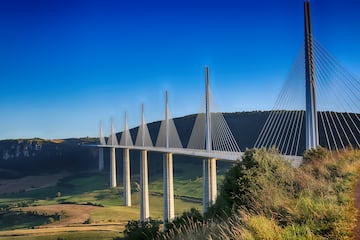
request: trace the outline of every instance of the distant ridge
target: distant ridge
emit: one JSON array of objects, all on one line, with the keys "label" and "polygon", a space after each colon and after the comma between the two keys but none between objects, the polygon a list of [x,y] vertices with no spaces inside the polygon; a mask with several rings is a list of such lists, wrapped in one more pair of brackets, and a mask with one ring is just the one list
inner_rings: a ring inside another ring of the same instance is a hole
[{"label": "distant ridge", "polygon": [[[94,148],[83,147],[82,144],[98,143],[98,138],[74,138],[55,140],[46,140],[38,138],[32,139],[4,140],[0,140],[0,168],[10,170],[15,171],[14,175],[36,173],[67,171],[82,171],[86,170],[97,169],[98,163],[98,151]],[[271,111],[252,111],[250,112],[245,112],[225,113],[223,114],[241,150],[253,147],[260,132]],[[182,145],[186,146],[190,136],[194,122],[196,118],[196,113],[182,117],[174,118],[174,122],[176,126]],[[162,166],[161,162],[162,156],[158,153],[149,153],[149,167],[151,171],[161,174],[162,170]],[[158,132],[160,127],[161,121],[157,121],[148,124],[148,127],[152,141],[156,142]],[[135,151],[131,151],[131,172],[138,173],[139,153]],[[179,156],[175,156],[175,161],[190,160],[196,164],[201,164],[200,160],[189,157]],[[105,169],[108,169],[109,160],[109,153],[105,149],[104,153],[105,165]],[[134,142],[139,128],[137,127],[129,130]],[[303,152],[305,148],[305,143],[300,138],[300,152]],[[118,161],[122,161],[122,150],[117,150],[117,157]],[[320,134],[320,144],[326,137]],[[116,134],[119,141],[121,138],[121,132]],[[121,164],[118,164],[118,168],[121,168]],[[11,175],[11,171],[5,175]]]}]

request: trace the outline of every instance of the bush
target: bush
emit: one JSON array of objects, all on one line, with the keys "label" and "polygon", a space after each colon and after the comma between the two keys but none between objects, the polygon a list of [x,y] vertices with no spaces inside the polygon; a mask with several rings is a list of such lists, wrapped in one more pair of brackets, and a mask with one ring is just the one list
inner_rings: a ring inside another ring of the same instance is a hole
[{"label": "bush", "polygon": [[269,152],[264,149],[254,149],[245,151],[243,161],[238,161],[226,174],[221,189],[220,194],[214,206],[209,209],[207,216],[211,218],[215,216],[229,216],[240,207],[255,212],[262,212],[267,215],[272,216],[274,210],[280,208],[283,203],[294,191],[294,171],[291,165],[280,156],[276,149],[271,149]]},{"label": "bush", "polygon": [[144,222],[137,221],[133,220],[128,222],[125,227],[124,234],[125,238],[123,239],[140,240],[149,240],[156,239],[160,234],[159,227],[160,229],[160,223],[161,222],[150,219],[148,221]]},{"label": "bush", "polygon": [[23,200],[25,201],[18,202],[13,205],[16,207],[21,207],[19,208],[24,207],[28,207],[32,205],[34,201],[27,201]]},{"label": "bush", "polygon": [[328,150],[322,147],[318,147],[318,148],[305,151],[305,152],[303,156],[303,164],[307,164],[317,162],[321,162],[328,158],[329,156],[330,155]]},{"label": "bush", "polygon": [[54,223],[55,221],[56,220],[52,217],[49,217],[46,222],[48,224]]},{"label": "bush", "polygon": [[92,219],[90,217],[82,224],[91,224],[92,223]]},{"label": "bush", "polygon": [[92,202],[86,202],[85,205],[96,206],[100,207],[104,207],[102,204],[98,203],[94,202],[96,203]]}]

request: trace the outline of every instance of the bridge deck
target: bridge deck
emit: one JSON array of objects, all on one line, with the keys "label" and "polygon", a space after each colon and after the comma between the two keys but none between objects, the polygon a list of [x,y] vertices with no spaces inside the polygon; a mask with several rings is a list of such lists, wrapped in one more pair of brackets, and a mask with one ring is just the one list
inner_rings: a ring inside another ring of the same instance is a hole
[{"label": "bridge deck", "polygon": [[228,161],[232,161],[241,160],[241,158],[243,154],[242,152],[231,152],[215,151],[207,152],[206,150],[196,149],[176,148],[154,147],[129,146],[115,145],[86,145],[90,147],[114,148],[126,149],[135,150],[142,150],[156,152],[167,153],[171,153],[179,155],[183,155],[199,157],[204,158],[215,158],[221,160]]},{"label": "bridge deck", "polygon": [[[90,147],[111,148],[115,148],[135,150],[142,150],[156,152],[167,153],[171,153],[179,155],[193,156],[201,158],[216,158],[217,160],[228,161],[232,161],[241,160],[244,152],[236,152],[214,151],[208,152],[205,150],[199,149],[177,148],[153,147],[130,146],[116,145],[103,145],[85,145]],[[302,156],[283,155],[284,158],[292,162],[292,166],[298,166],[302,160]]]}]

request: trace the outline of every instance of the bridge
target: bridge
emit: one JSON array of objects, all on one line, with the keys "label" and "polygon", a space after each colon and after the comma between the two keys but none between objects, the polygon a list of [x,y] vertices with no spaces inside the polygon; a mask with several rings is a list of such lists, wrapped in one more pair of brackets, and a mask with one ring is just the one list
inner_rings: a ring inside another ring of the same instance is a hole
[{"label": "bridge", "polygon": [[[304,1],[305,44],[278,98],[253,147],[264,147],[269,148],[275,145],[286,159],[297,165],[301,162],[303,150],[314,149],[321,145],[326,147],[331,151],[336,151],[349,147],[359,147],[360,122],[358,102],[360,89],[358,85],[360,81],[352,75],[331,56],[312,35],[310,11],[310,1]],[[173,155],[186,155],[203,159],[203,212],[216,201],[217,191],[216,161],[241,161],[242,153],[223,115],[218,112],[212,112],[209,76],[209,69],[205,67],[205,111],[197,115],[187,146],[182,146],[175,124],[169,113],[168,96],[166,91],[165,98],[164,119],[161,123],[156,143],[152,142],[144,116],[144,104],[142,108],[141,121],[135,141],[131,137],[125,112],[124,121],[124,126],[119,143],[112,120],[110,137],[106,141],[100,123],[100,143],[90,146],[99,148],[99,171],[104,170],[104,149],[110,149],[110,187],[117,187],[116,172],[116,149],[123,149],[123,182],[124,188],[123,197],[125,206],[131,206],[130,169],[130,151],[140,151],[140,221],[144,223],[149,217],[149,202],[147,156],[148,152],[159,152],[163,154],[164,204],[164,222],[170,222],[174,217],[173,159]],[[329,94],[336,99],[335,109],[340,110],[339,114],[333,111],[335,105],[326,105]],[[299,149],[300,141],[305,141],[305,149]],[[320,141],[319,134],[324,136],[325,142]],[[335,86],[329,90],[331,83]]]}]

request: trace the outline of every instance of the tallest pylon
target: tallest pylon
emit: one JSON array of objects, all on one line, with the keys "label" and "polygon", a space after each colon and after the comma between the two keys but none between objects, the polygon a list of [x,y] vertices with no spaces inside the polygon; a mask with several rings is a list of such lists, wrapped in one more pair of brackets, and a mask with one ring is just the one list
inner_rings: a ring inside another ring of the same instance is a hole
[{"label": "tallest pylon", "polygon": [[310,9],[310,0],[304,0],[304,8],[305,30],[305,64],[306,86],[306,146],[306,150],[318,147],[319,143],[318,130],[318,123],[316,107],[316,84],[314,70],[314,58],[313,54],[312,31]]}]

